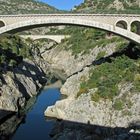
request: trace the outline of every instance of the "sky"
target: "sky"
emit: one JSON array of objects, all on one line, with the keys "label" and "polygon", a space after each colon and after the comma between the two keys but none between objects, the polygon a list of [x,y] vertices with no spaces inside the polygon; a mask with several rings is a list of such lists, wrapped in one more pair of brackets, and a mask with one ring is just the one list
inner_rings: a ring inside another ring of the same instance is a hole
[{"label": "sky", "polygon": [[57,9],[64,10],[71,10],[75,5],[79,5],[81,3],[85,1],[83,0],[39,0],[46,3],[57,8]]}]

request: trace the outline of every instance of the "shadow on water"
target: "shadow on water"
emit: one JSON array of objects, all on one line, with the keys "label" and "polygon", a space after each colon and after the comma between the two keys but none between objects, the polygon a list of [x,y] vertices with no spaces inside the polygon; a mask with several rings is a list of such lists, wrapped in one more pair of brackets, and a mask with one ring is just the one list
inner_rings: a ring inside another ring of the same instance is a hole
[{"label": "shadow on water", "polygon": [[[129,138],[133,139],[134,140],[140,140],[140,134],[136,132],[136,130],[140,129],[140,122],[136,122],[130,125],[128,128],[118,127],[112,128],[114,127],[108,127],[96,125],[91,125],[90,122],[87,122],[87,124],[63,120],[60,120],[56,122],[55,126],[51,132],[50,135],[52,138],[53,139],[58,140],[56,139],[73,140],[129,140]],[[135,130],[132,132],[129,131],[133,129]]]},{"label": "shadow on water", "polygon": [[[12,116],[11,118],[7,120],[4,124],[1,125],[0,130],[0,136],[1,134],[0,140],[10,140],[15,130],[19,127],[17,131],[16,132],[17,134],[11,139],[24,140],[31,140],[29,139],[37,140],[41,139],[42,140],[49,140],[53,139],[55,140],[59,139],[66,140],[119,140],[139,140],[140,138],[140,134],[135,131],[140,128],[140,126],[139,122],[134,123],[134,124],[127,128],[120,127],[116,127],[114,128],[96,125],[92,125],[88,123],[87,124],[63,120],[55,121],[50,119],[43,122],[38,119],[36,121],[36,116],[30,116],[34,124],[27,122],[27,117],[25,120],[25,116],[20,117],[20,118],[16,116]],[[26,123],[31,126],[26,127],[26,130],[23,129],[25,127]],[[131,129],[134,129],[134,132],[130,132]],[[35,126],[36,123],[39,126]],[[21,127],[22,124],[22,128]]]},{"label": "shadow on water", "polygon": [[16,112],[8,111],[4,110],[0,110],[0,140],[6,140],[10,139],[11,135],[13,134],[15,130],[22,121],[23,118],[24,120],[24,115],[22,115],[19,117]]},{"label": "shadow on water", "polygon": [[36,97],[32,97],[34,98],[30,98],[27,103],[24,109],[20,110],[18,113],[16,112],[1,110],[0,111],[0,140],[9,140],[12,136],[15,131],[19,126],[21,124],[25,122],[26,113],[31,109],[36,100]]}]

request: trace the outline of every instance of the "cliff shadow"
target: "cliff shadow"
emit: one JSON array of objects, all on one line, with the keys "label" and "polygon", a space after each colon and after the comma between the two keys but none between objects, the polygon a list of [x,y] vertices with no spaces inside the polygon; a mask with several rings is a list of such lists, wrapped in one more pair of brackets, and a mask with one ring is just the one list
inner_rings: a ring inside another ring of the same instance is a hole
[{"label": "cliff shadow", "polygon": [[111,63],[112,61],[112,59],[125,55],[124,56],[130,57],[128,58],[136,60],[140,58],[140,48],[136,46],[136,44],[130,42],[127,46],[123,48],[116,52],[115,52],[112,54],[106,57],[102,57],[99,59],[92,62],[92,65],[101,65],[101,64],[106,62]]},{"label": "cliff shadow", "polygon": [[136,44],[130,42],[127,46],[123,46],[125,47],[123,48],[118,51],[117,51],[110,55],[105,57],[102,57],[93,61],[92,62],[91,64],[87,65],[83,68],[77,72],[76,72],[71,75],[66,78],[68,78],[74,75],[78,74],[78,72],[82,72],[83,71],[85,67],[89,67],[93,66],[100,65],[107,62],[110,63],[111,63],[113,59],[124,55],[125,56],[129,57],[131,59],[135,59],[135,60],[140,58],[140,47],[137,47]]},{"label": "cliff shadow", "polygon": [[[18,89],[20,92],[21,93],[22,93],[25,98],[28,99],[30,98],[30,96],[26,89],[26,88],[23,84],[17,77],[14,73],[14,80],[18,87]],[[18,106],[19,106],[19,105],[18,104]]]},{"label": "cliff shadow", "polygon": [[43,70],[39,69],[39,67],[30,63],[29,63],[25,61],[23,61],[18,67],[14,69],[14,73],[16,74],[20,74],[25,76],[28,77],[32,78],[34,81],[38,81],[37,80],[42,84],[46,82],[46,79],[44,78],[45,76],[45,72],[44,74]]},{"label": "cliff shadow", "polygon": [[28,77],[31,78],[35,83],[37,87],[37,85],[36,81],[37,81],[41,84],[45,84],[47,81],[48,80],[44,77],[46,76],[42,69],[40,68],[36,65],[34,65],[25,61],[23,61],[23,62],[18,65],[19,66],[14,67],[10,66],[5,66],[7,67],[3,68],[0,66],[0,73],[1,71],[0,80],[0,87],[3,84],[7,84],[3,76],[3,74],[6,74],[7,72],[11,72],[15,75],[18,74],[26,76],[24,77]]},{"label": "cliff shadow", "polygon": [[[50,134],[50,139],[55,140],[139,140],[140,138],[140,122],[136,122],[130,123],[131,124],[127,127],[126,128],[122,127],[110,127],[97,125],[93,125],[88,121],[87,123],[83,123],[65,120],[56,120],[52,119],[57,122],[55,122],[52,130]],[[25,115],[21,115],[20,117],[17,115],[12,115],[12,116],[6,119],[1,123],[0,124],[0,140],[10,140],[13,135],[21,123],[26,123],[25,118],[26,117]],[[34,134],[29,134],[32,135]]]},{"label": "cliff shadow", "polygon": [[11,111],[0,109],[0,127],[1,129],[1,124],[8,118],[15,114],[17,112]]},{"label": "cliff shadow", "polygon": [[[55,140],[59,139],[70,140],[140,140],[140,122],[136,122],[132,124],[126,128],[122,127],[110,127],[95,125],[90,124],[90,122],[87,122],[87,124],[83,123],[75,122],[64,120],[58,120],[60,121],[56,121],[56,124],[52,131],[51,130],[50,136]],[[139,133],[138,131],[139,129]]]},{"label": "cliff shadow", "polygon": [[10,140],[13,134],[18,127],[21,123],[24,123],[24,120],[25,116],[23,115],[19,117],[16,112],[1,110],[0,111],[0,118],[1,116],[0,121],[0,140]]}]

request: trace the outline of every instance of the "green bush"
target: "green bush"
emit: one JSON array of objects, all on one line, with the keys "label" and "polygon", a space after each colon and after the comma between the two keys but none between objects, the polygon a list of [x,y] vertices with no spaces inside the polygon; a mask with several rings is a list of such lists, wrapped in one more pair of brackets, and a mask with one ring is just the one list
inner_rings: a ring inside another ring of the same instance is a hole
[{"label": "green bush", "polygon": [[104,51],[100,51],[102,52],[99,52],[96,58],[97,59],[99,59],[105,56],[106,54],[106,52]]},{"label": "green bush", "polygon": [[19,37],[15,35],[10,35],[6,34],[6,35],[1,36],[0,41],[0,64],[3,64],[9,66],[15,66],[20,63],[22,62],[23,58],[31,58],[32,56],[30,52],[30,47],[21,40],[20,37]]},{"label": "green bush", "polygon": [[100,97],[98,93],[93,93],[91,97],[91,100],[95,102],[98,102],[100,99]]},{"label": "green bush", "polygon": [[113,107],[115,110],[119,110],[118,111],[123,109],[124,105],[125,104],[121,101],[123,100],[117,99],[113,105]]}]

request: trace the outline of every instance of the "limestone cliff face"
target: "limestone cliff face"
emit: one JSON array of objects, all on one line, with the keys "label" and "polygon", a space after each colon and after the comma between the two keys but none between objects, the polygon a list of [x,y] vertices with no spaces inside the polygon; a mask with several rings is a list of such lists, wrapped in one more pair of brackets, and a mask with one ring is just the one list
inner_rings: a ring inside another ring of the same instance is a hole
[{"label": "limestone cliff face", "polygon": [[[62,101],[57,101],[55,105],[47,108],[46,112],[45,110],[45,115],[48,116],[59,118],[70,121],[75,122],[87,123],[90,122],[90,124],[98,125],[102,126],[119,127],[127,127],[132,123],[138,121],[139,121],[140,111],[139,107],[140,105],[140,94],[138,93],[133,93],[131,92],[132,84],[128,83],[125,84],[121,86],[119,96],[115,97],[112,101],[108,100],[101,100],[97,102],[91,100],[91,93],[92,95],[94,91],[95,93],[97,89],[93,89],[77,98],[77,94],[79,90],[83,77],[85,78],[83,79],[88,79],[89,75],[89,70],[92,68],[85,68],[83,72],[79,72],[78,74],[74,75],[68,79],[62,87],[61,89],[61,93],[68,96],[67,99],[61,100]],[[116,110],[113,108],[113,104],[117,98],[118,98],[122,97],[127,96],[128,99],[131,99],[132,104],[129,108],[127,107],[120,111]]]},{"label": "limestone cliff face", "polygon": [[[90,54],[83,56],[79,56],[76,60],[74,57],[70,57],[72,53],[68,52],[65,52],[65,50],[59,50],[58,52],[58,47],[54,48],[52,52],[50,51],[44,53],[48,54],[44,57],[49,63],[53,67],[58,67],[63,66],[63,70],[68,74],[66,75],[73,75],[68,78],[63,86],[62,85],[61,92],[62,94],[67,95],[67,98],[63,100],[59,101],[57,101],[55,105],[47,108],[46,112],[45,110],[45,115],[75,122],[80,122],[85,123],[90,122],[90,124],[101,125],[101,126],[120,127],[127,127],[132,123],[138,121],[140,121],[139,119],[140,113],[140,96],[139,92],[132,92],[133,84],[134,83],[129,82],[125,82],[118,85],[119,87],[119,94],[112,99],[113,100],[107,99],[103,99],[98,102],[92,100],[91,96],[92,98],[93,93],[96,93],[98,86],[97,88],[93,88],[88,91],[85,91],[85,93],[80,95],[79,97],[77,96],[80,89],[80,86],[82,82],[88,80],[90,77],[90,72],[91,68],[94,71],[95,66],[91,65],[90,67],[86,67],[86,65],[90,65],[96,58],[98,53],[102,51],[106,51],[106,55],[112,54],[115,50],[115,48],[116,44],[110,44],[110,46],[107,45],[106,47],[102,48],[95,47],[92,51],[91,49],[91,54]],[[124,108],[120,110],[114,109],[113,105],[118,99],[122,99],[125,98],[127,102],[125,103]]]},{"label": "limestone cliff face", "polygon": [[26,60],[22,63],[16,68],[11,72],[7,72],[6,74],[3,74],[3,79],[1,82],[0,93],[1,91],[0,100],[0,109],[3,110],[12,111],[16,111],[16,112],[20,109],[25,106],[27,100],[31,97],[35,95],[37,95],[39,88],[41,88],[43,83],[47,82],[46,81],[45,76],[42,70],[33,62],[29,60]]},{"label": "limestone cliff face", "polygon": [[89,51],[90,53],[84,55],[78,54],[78,56],[76,57],[73,55],[71,50],[66,50],[62,47],[60,46],[52,47],[52,49],[48,50],[44,51],[46,52],[41,53],[41,55],[46,62],[47,60],[49,67],[50,67],[54,69],[58,69],[65,73],[68,77],[69,76],[81,70],[85,67],[92,64],[93,60],[94,62],[100,52],[104,52],[105,54],[104,56],[110,55],[114,52],[116,47],[115,43],[112,43],[104,47],[99,47],[97,46]]}]

